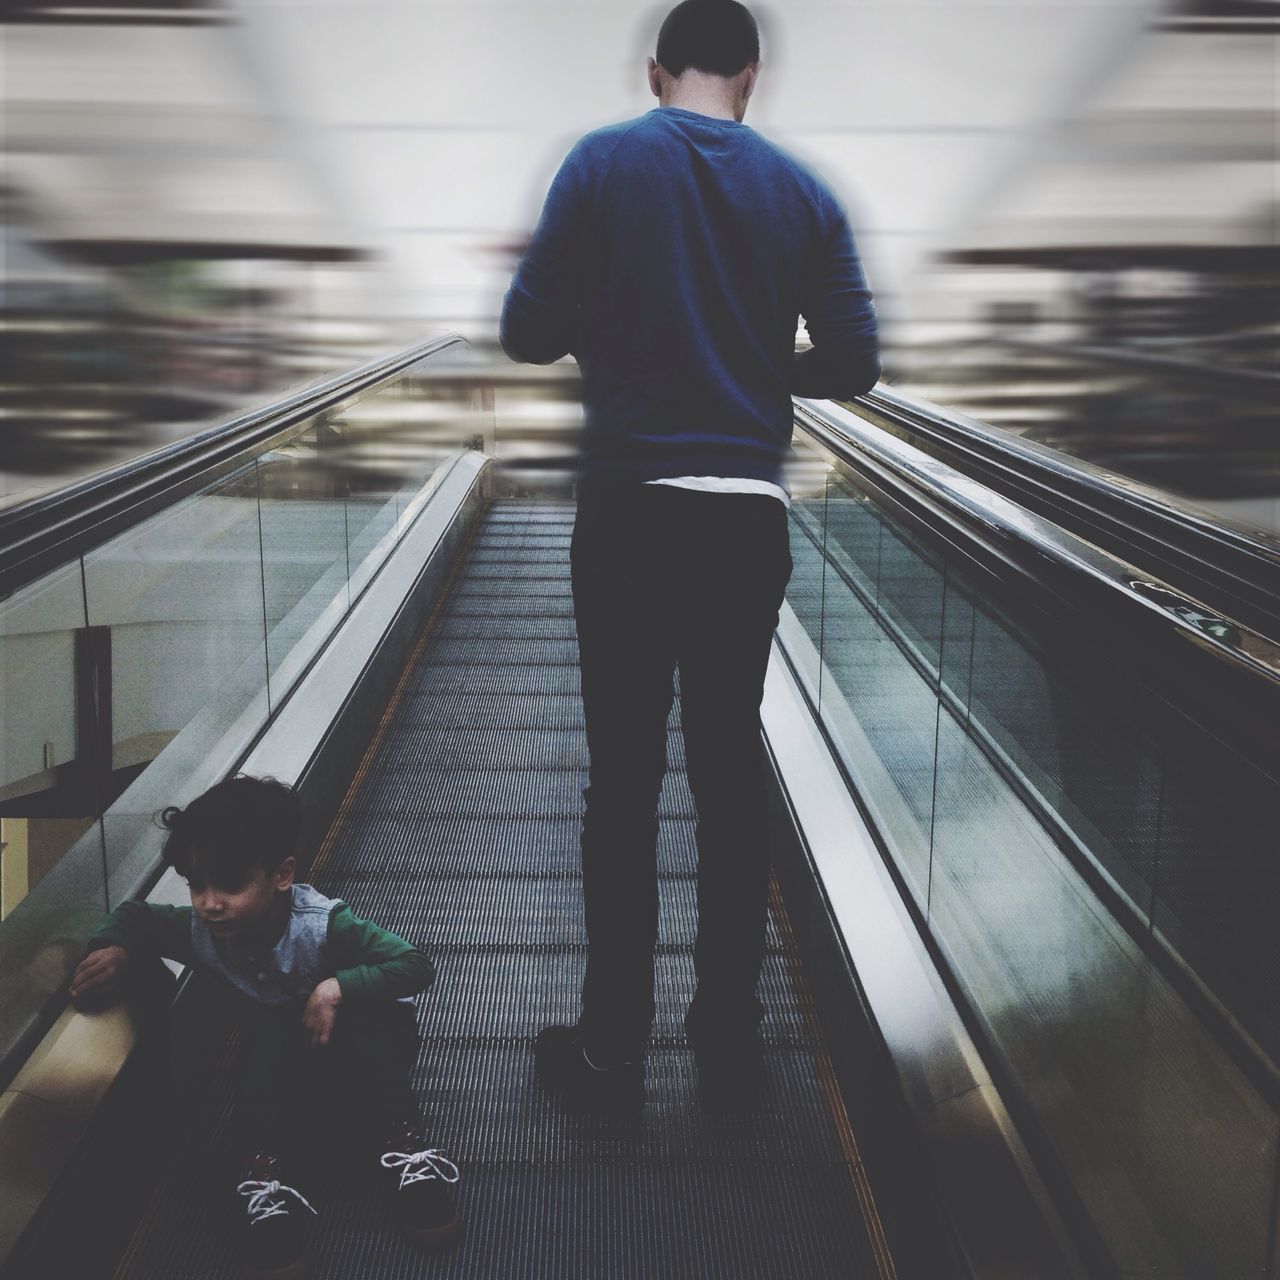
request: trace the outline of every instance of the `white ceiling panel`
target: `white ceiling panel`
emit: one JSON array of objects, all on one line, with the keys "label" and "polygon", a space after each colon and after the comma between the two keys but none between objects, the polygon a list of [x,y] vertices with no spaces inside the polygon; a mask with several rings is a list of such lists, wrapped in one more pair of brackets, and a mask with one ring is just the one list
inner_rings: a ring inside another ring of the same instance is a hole
[{"label": "white ceiling panel", "polygon": [[91,108],[140,103],[160,111],[176,105],[224,109],[252,100],[251,83],[240,65],[227,55],[227,33],[218,27],[98,26],[70,24],[30,25],[16,24],[3,28],[4,100],[86,104]]},{"label": "white ceiling panel", "polygon": [[635,11],[599,6],[526,5],[501,7],[373,5],[321,6],[291,25],[288,11],[254,18],[261,30],[276,36],[273,55],[286,69],[300,109],[316,124],[433,125],[440,128],[503,128],[525,132],[591,127],[644,105],[645,88],[641,48],[628,56],[635,39]]},{"label": "white ceiling panel", "polygon": [[573,140],[571,136],[532,143],[526,136],[504,132],[450,132],[427,129],[410,131],[361,130],[334,132],[330,141],[370,227],[383,234],[437,230],[507,235],[531,227],[548,184]]},{"label": "white ceiling panel", "polygon": [[[232,0],[236,25],[205,28],[18,26],[6,30],[5,93],[14,170],[84,235],[238,237],[260,223],[262,237],[379,246],[394,264],[398,297],[439,302],[458,315],[495,307],[511,266],[510,250],[530,231],[552,173],[578,134],[652,108],[642,68],[668,4],[531,0]],[[809,160],[849,202],[874,285],[887,300],[941,249],[1068,234],[1072,222],[1089,243],[1106,229],[1165,237],[1181,218],[1198,238],[1266,202],[1265,127],[1277,108],[1277,40],[1251,36],[1139,33],[1161,6],[1154,0],[850,0],[846,3],[761,4],[765,72],[746,122]],[[1188,133],[1172,114],[1201,121],[1194,159],[1213,159],[1211,184],[1204,163],[1176,163]],[[1233,128],[1230,148],[1211,129],[1215,111]]]}]

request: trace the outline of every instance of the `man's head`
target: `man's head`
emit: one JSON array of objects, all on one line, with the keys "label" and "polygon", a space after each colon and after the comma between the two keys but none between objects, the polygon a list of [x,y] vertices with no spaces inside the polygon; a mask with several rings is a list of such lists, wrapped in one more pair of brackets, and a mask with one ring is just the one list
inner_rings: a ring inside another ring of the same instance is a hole
[{"label": "man's head", "polygon": [[219,783],[182,809],[170,806],[160,816],[169,833],[162,855],[188,882],[193,908],[216,936],[227,937],[267,925],[275,916],[293,882],[296,866],[294,851],[300,824],[299,802],[292,788],[272,780],[241,776]]},{"label": "man's head", "polygon": [[648,59],[649,85],[663,105],[681,105],[681,99],[699,101],[719,98],[740,121],[759,69],[760,53],[758,26],[748,9],[736,0],[684,0],[669,13],[660,28],[655,57]]}]

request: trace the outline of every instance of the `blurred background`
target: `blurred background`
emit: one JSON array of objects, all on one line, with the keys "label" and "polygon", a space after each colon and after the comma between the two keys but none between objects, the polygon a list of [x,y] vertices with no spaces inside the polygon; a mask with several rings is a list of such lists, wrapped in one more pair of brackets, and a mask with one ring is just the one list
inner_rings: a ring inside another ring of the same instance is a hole
[{"label": "blurred background", "polygon": [[[503,496],[569,495],[581,405],[576,365],[516,366],[495,345],[500,302],[558,163],[582,132],[650,110],[644,64],[670,0],[7,0],[0,10],[0,518],[7,557],[24,518],[61,538],[53,491],[279,401],[286,391],[330,377],[343,392],[274,414],[270,440],[169,489],[158,509],[130,492],[132,517],[29,558],[0,590],[0,1076],[17,1067],[60,1013],[62,985],[104,910],[149,887],[159,865],[158,807],[188,801],[231,768],[350,619],[460,453],[478,444],[498,459]],[[1145,485],[1175,496],[1171,547],[1139,546],[1143,521],[1099,521],[1124,573],[1156,574],[1161,558],[1213,591],[1203,610],[1166,611],[1254,680],[1276,670],[1273,625],[1280,549],[1280,0],[773,0],[759,6],[765,67],[746,121],[820,171],[848,203],[882,319],[886,384],[1122,476],[1116,508]],[[1241,1277],[1277,1255],[1275,1117],[1225,1071],[1219,1093],[1201,1040],[1181,1037],[1092,895],[1065,903],[1060,853],[1138,904],[1123,927],[1196,978],[1275,1060],[1280,1031],[1275,955],[1277,790],[1251,716],[1229,732],[1201,707],[1200,666],[1122,655],[1136,609],[1101,607],[1083,645],[1059,636],[1020,576],[977,581],[946,537],[903,515],[854,467],[797,433],[791,603],[825,733],[902,848],[901,877],[1018,1073],[1129,1275]],[[1222,552],[1186,506],[1249,531]],[[500,645],[463,613],[452,644]],[[375,379],[349,372],[393,352]],[[1268,618],[1238,620],[1222,596]],[[550,591],[546,636],[563,626]],[[1055,461],[1036,456],[1028,491]]]},{"label": "blurred background", "polygon": [[[464,332],[479,363],[502,361],[493,344],[500,299],[556,164],[580,132],[652,107],[642,67],[666,6],[533,0],[360,0],[16,0],[3,27],[3,364],[0,368],[3,504],[10,505],[268,400],[283,389],[449,327]],[[766,70],[746,121],[810,161],[848,200],[884,321],[886,381],[1181,495],[1254,526],[1280,531],[1280,449],[1276,448],[1279,8],[1275,0],[1013,0],[794,1],[760,9]],[[572,365],[550,374],[521,370],[507,410],[532,425],[573,412]]]}]

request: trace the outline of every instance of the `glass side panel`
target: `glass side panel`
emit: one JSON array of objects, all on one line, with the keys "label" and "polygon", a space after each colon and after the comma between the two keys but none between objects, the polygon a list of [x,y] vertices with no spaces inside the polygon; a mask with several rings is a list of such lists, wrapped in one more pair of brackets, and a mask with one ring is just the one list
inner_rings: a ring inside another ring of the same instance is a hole
[{"label": "glass side panel", "polygon": [[414,500],[440,464],[465,446],[477,427],[470,382],[450,373],[451,366],[445,361],[429,361],[416,366],[395,382],[342,407],[327,418],[324,449],[317,454],[345,492],[347,557],[352,600],[360,593],[416,510]]},{"label": "glass side panel", "polygon": [[31,875],[25,889],[9,907],[0,923],[0,1055],[5,1055],[31,1030],[38,1027],[47,1005],[59,996],[89,937],[103,921],[106,905],[101,824],[91,818],[0,818],[0,836],[6,881],[11,879],[16,863]]},{"label": "glass side panel", "polygon": [[810,641],[803,653],[793,653],[792,657],[813,698],[819,697],[820,655],[822,639],[822,603],[827,560],[824,550],[827,465],[818,454],[801,439],[796,442],[797,462],[787,480],[791,496],[790,545],[793,567],[786,598]]},{"label": "glass side panel", "polygon": [[1157,826],[1160,773],[1122,701],[1100,699],[1086,682],[1068,678],[1009,617],[989,605],[973,600],[970,695],[965,705],[970,729],[1013,780],[1086,849],[1143,913],[1149,913]]},{"label": "glass side panel", "polygon": [[[243,717],[260,723],[266,716],[266,659],[257,475],[252,465],[117,538],[84,558],[89,623],[111,628],[112,735],[115,771],[145,766],[164,753],[166,770],[173,776],[200,778]],[[133,891],[141,850],[112,843],[107,851],[112,903]],[[130,810],[140,791],[150,796],[150,788],[133,784],[115,805]]]},{"label": "glass side panel", "polygon": [[25,1052],[23,1036],[56,1006],[62,982],[105,910],[146,888],[155,874],[164,834],[155,817],[165,805],[183,805],[231,772],[423,509],[441,466],[492,435],[493,390],[466,358],[436,356],[297,426],[277,447],[90,552],[81,563],[56,571],[0,605],[0,843],[0,1059]]},{"label": "glass side panel", "polygon": [[84,597],[80,563],[76,561],[0,602],[0,700],[4,724],[0,739],[0,1054],[37,1024],[41,1011],[62,985],[103,913],[106,898],[100,833],[77,755],[76,694],[76,643],[85,626]]},{"label": "glass side panel", "polygon": [[307,661],[313,656],[349,605],[345,487],[341,478],[300,443],[258,459],[268,657],[273,705],[279,702]]},{"label": "glass side panel", "polygon": [[[1274,780],[1178,719],[1138,671],[1124,672],[1113,636],[1072,636],[951,546],[915,526],[844,461],[828,455],[827,502],[792,508],[792,542],[808,548],[809,562],[787,597],[818,652],[821,718],[1002,1070],[1018,1087],[1039,1136],[1065,1171],[1121,1273],[1192,1280],[1259,1274],[1270,1247],[1280,1121],[1189,1000],[1163,973],[1160,940],[1269,1048],[1280,998],[1274,864],[1280,805]],[[1097,895],[1100,883],[1119,891],[1112,907]],[[816,620],[812,581],[823,582]]]},{"label": "glass side panel", "polygon": [[1277,853],[1280,848],[1280,801],[1275,784],[1261,777],[1256,765],[1224,751],[1219,758],[1203,762],[1192,772],[1183,761],[1166,766],[1161,786],[1153,926],[1215,991],[1224,993],[1233,1011],[1275,1059],[1280,1050],[1280,878],[1277,874]]},{"label": "glass side panel", "polygon": [[76,562],[52,573],[0,603],[0,692],[4,709],[4,732],[0,736],[0,802],[48,789],[52,784],[52,771],[69,765],[75,760],[75,637],[86,621],[80,564]]},{"label": "glass side panel", "polygon": [[1264,1255],[1278,1128],[1270,1109],[1063,858],[1058,848],[972,736],[948,713],[940,720],[930,925],[998,1049],[1007,1061],[1124,1275],[1175,1277],[1254,1275]]},{"label": "glass side panel", "polygon": [[873,770],[877,781],[864,795],[877,819],[894,832],[906,878],[920,906],[927,904],[934,779],[934,744],[937,716],[937,678],[927,656],[939,653],[944,576],[923,558],[901,573],[910,556],[911,538],[889,525],[853,475],[836,469],[829,475],[826,513],[828,568],[823,617],[823,680],[820,710],[856,777]]}]

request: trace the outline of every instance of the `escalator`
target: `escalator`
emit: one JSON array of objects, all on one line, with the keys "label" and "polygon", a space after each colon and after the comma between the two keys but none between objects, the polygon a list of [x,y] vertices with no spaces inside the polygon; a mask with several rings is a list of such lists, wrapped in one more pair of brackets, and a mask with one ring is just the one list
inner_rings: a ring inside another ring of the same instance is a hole
[{"label": "escalator", "polygon": [[[1273,608],[1234,538],[1231,570],[1205,555],[1206,531],[1148,511],[1149,563],[1120,558],[1125,505],[1115,492],[1077,523],[1090,489],[1027,457],[964,461],[956,436],[944,451],[888,393],[851,408],[799,402],[790,482],[793,573],[761,710],[770,770],[775,875],[764,977],[768,1088],[758,1109],[722,1114],[699,1107],[681,1021],[692,984],[694,817],[674,705],[660,813],[657,1010],[644,1115],[631,1121],[570,1114],[535,1087],[529,1043],[541,1025],[572,1020],[585,959],[577,846],[586,761],[568,572],[572,487],[496,451],[491,396],[440,406],[439,344],[370,366],[56,511],[57,521],[27,518],[0,569],[13,635],[52,634],[45,599],[77,547],[83,627],[100,638],[65,669],[91,727],[79,776],[55,781],[40,803],[81,807],[96,778],[98,817],[30,896],[35,920],[102,872],[101,896],[181,901],[182,884],[157,866],[150,814],[237,770],[296,782],[305,800],[311,881],[432,953],[439,978],[418,1009],[423,1042],[414,1078],[431,1138],[463,1166],[468,1236],[457,1252],[425,1260],[391,1232],[370,1187],[349,1172],[316,1170],[306,1192],[321,1209],[313,1276],[644,1277],[1121,1277],[1240,1280],[1276,1269],[1277,1014],[1274,929],[1280,649],[1258,628]],[[108,1081],[18,1236],[4,1275],[235,1276],[225,1208],[186,1145],[144,1143],[122,1178],[112,1124],[153,1113],[157,1067],[136,1051]],[[56,1098],[32,1064],[73,1061],[89,1020],[49,999],[2,1037],[8,1100]],[[93,614],[104,571],[181,583],[207,565],[211,576],[151,622]],[[190,681],[193,639],[209,653],[208,698],[185,724],[138,721],[137,689],[162,708]],[[135,740],[162,744],[141,775],[111,772],[125,719]],[[131,1185],[90,1230],[83,1206],[109,1181]],[[227,1101],[215,1072],[207,1111],[216,1155]],[[131,492],[164,538],[128,524]],[[17,1114],[0,1103],[0,1166]],[[1223,594],[1207,605],[1188,586],[1217,582]]]},{"label": "escalator", "polygon": [[[423,1046],[415,1080],[432,1138],[462,1164],[468,1239],[453,1257],[424,1260],[387,1227],[373,1188],[350,1174],[306,1190],[325,1214],[312,1276],[888,1276],[894,1273],[848,1122],[828,1096],[831,1067],[806,1013],[805,980],[781,910],[775,913],[763,982],[770,1081],[768,1103],[753,1113],[708,1119],[696,1105],[692,1057],[683,1043],[681,1021],[692,983],[695,860],[692,804],[673,722],[660,835],[661,917],[657,966],[657,1020],[648,1065],[648,1102],[641,1121],[576,1118],[534,1085],[530,1041],[542,1024],[572,1021],[585,958],[577,842],[586,761],[568,575],[572,505],[495,502],[486,513],[401,682],[312,872],[321,889],[427,948],[437,960],[438,982],[422,1003]],[[178,1168],[161,1177],[140,1238],[117,1274],[123,1278],[235,1275],[221,1206],[198,1198]]]}]

